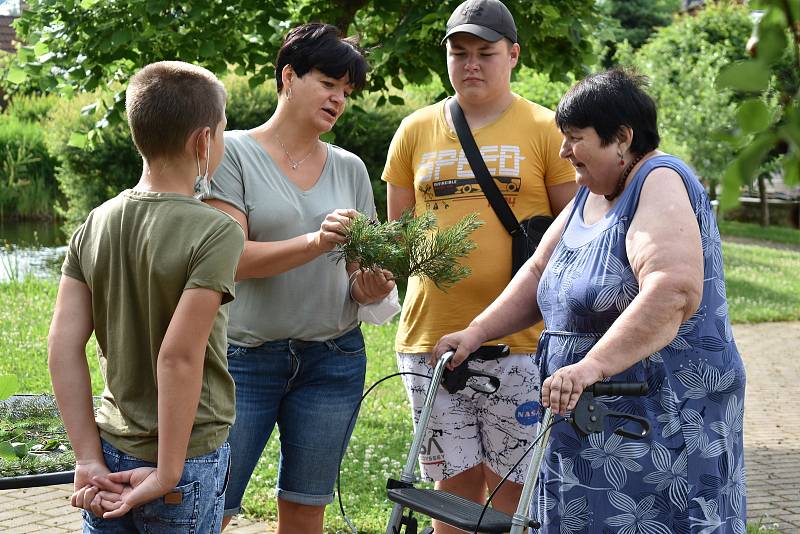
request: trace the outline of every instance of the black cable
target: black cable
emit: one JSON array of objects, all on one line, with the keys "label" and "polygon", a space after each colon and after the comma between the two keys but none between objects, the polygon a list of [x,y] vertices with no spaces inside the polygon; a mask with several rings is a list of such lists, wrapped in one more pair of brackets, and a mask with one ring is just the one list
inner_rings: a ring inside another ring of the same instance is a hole
[{"label": "black cable", "polygon": [[391,378],[405,375],[426,378],[430,380],[432,377],[424,374],[412,372],[397,372],[384,377],[371,385],[363,394],[351,416],[347,426],[348,430],[345,434],[340,453],[340,459],[337,474],[337,492],[340,511],[345,522],[354,533],[356,530],[347,517],[343,505],[341,487],[341,468],[348,440],[348,434],[352,433],[356,417],[364,400],[372,391],[376,387],[383,382]]},{"label": "black cable", "polygon": [[566,421],[566,419],[562,417],[561,419],[552,421],[546,428],[541,431],[539,435],[528,447],[520,458],[514,465],[505,475],[490,494],[485,504],[484,505],[475,527],[473,534],[479,534],[479,527],[492,499],[499,490],[503,483],[507,481],[511,474],[515,471],[522,461],[530,452],[537,443],[546,435],[547,431],[557,424]]}]

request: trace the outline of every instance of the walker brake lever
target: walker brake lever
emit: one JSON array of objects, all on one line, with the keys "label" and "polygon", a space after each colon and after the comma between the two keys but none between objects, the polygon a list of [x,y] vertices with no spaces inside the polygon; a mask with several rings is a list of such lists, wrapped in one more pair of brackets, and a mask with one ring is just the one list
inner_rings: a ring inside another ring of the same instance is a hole
[{"label": "walker brake lever", "polygon": [[509,348],[505,345],[496,345],[492,346],[481,346],[454,370],[445,369],[443,375],[441,384],[449,393],[453,394],[467,387],[484,394],[492,394],[499,388],[500,382],[498,377],[473,370],[469,367],[468,362],[472,360],[480,361],[505,357],[509,354]]},{"label": "walker brake lever", "polygon": [[593,393],[589,390],[585,390],[572,413],[571,423],[581,435],[603,431],[605,417],[619,418],[638,423],[641,429],[638,433],[621,427],[613,432],[618,435],[632,439],[641,439],[647,436],[651,430],[650,422],[645,418],[630,414],[610,410],[604,405],[596,401]]},{"label": "walker brake lever", "polygon": [[[453,394],[469,386],[472,389],[481,393],[492,394],[498,389],[500,382],[498,377],[475,371],[469,368],[468,364],[464,363],[452,370],[445,370],[441,384],[449,393]],[[469,380],[473,377],[487,379],[488,384],[480,380]]]}]

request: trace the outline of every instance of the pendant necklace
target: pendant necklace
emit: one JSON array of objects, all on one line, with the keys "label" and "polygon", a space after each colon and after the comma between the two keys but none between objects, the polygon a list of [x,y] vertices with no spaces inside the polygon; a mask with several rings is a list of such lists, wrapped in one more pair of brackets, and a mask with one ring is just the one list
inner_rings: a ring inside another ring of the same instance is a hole
[{"label": "pendant necklace", "polygon": [[317,147],[316,143],[306,156],[301,159],[296,161],[292,157],[290,153],[277,134],[273,135],[283,150],[287,159],[288,159],[289,165],[292,170],[295,170],[314,153]]}]

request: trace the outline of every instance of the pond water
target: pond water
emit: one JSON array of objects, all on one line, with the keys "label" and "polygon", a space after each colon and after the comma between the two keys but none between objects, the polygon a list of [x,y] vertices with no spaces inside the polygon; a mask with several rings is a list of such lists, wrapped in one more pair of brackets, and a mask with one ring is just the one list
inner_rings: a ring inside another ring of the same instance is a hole
[{"label": "pond water", "polygon": [[66,251],[66,238],[60,228],[59,223],[49,222],[12,222],[0,220],[0,283],[16,278],[21,279],[29,275],[44,277],[54,276],[58,274]]}]

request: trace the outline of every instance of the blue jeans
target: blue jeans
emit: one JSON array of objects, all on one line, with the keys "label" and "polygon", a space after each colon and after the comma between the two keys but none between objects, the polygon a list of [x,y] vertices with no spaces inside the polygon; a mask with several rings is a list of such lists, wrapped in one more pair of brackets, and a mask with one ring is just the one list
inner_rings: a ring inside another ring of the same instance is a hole
[{"label": "blue jeans", "polygon": [[[121,518],[108,520],[100,518],[83,509],[84,534],[112,534],[135,533],[160,534],[203,534],[220,532],[224,500],[230,463],[230,446],[226,443],[209,454],[185,459],[183,474],[174,491],[181,493],[180,504],[167,504],[162,497],[134,509]],[[106,464],[113,473],[142,467],[155,467],[154,463],[144,461],[126,454],[104,441],[102,445]]]},{"label": "blue jeans", "polygon": [[229,369],[236,383],[236,419],[229,436],[232,452],[231,477],[225,503],[225,515],[233,515],[239,512],[244,491],[276,423],[279,427],[281,448],[276,495],[283,500],[306,505],[323,506],[333,501],[333,489],[344,448],[350,438],[365,380],[366,356],[361,329],[357,327],[338,338],[321,342],[312,342],[289,339],[273,341],[251,348],[228,346]]}]

